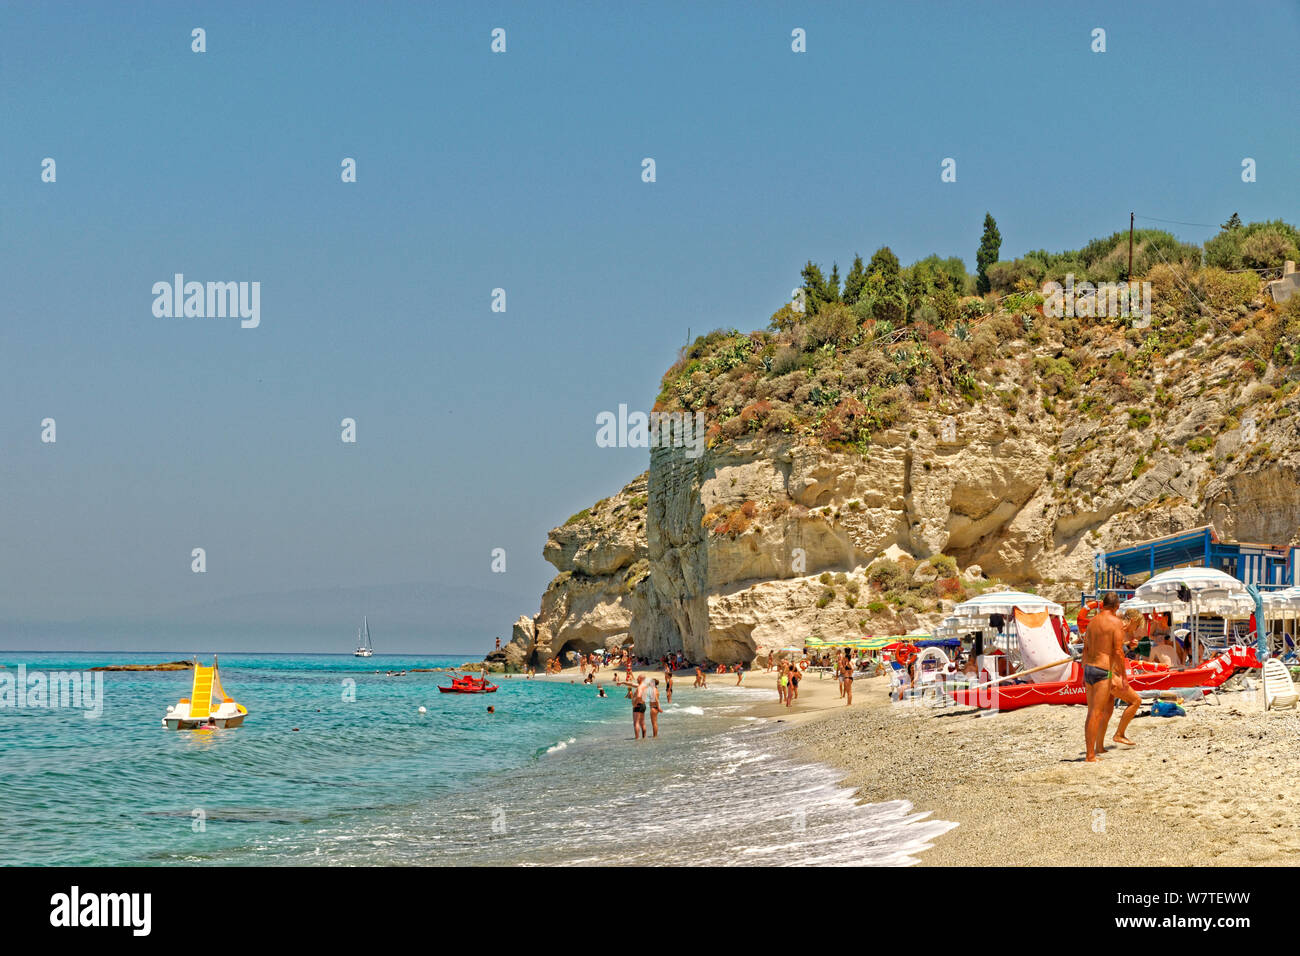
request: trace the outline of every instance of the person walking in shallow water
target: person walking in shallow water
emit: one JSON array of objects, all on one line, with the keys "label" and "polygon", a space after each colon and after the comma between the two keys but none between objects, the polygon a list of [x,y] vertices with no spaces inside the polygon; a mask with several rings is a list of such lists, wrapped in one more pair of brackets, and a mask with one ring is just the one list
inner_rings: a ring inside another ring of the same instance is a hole
[{"label": "person walking in shallow water", "polygon": [[665,671],[665,682],[666,700],[670,705],[672,701],[673,677],[673,672],[670,666]]},{"label": "person walking in shallow water", "polygon": [[645,716],[647,708],[646,703],[647,686],[644,675],[639,675],[634,688],[629,685],[629,690],[633,703],[632,712],[633,710],[634,739],[646,737]]},{"label": "person walking in shallow water", "polygon": [[648,688],[648,696],[649,710],[653,734],[653,737],[658,738],[658,715],[663,712],[659,702],[659,680],[655,679],[652,686]]}]

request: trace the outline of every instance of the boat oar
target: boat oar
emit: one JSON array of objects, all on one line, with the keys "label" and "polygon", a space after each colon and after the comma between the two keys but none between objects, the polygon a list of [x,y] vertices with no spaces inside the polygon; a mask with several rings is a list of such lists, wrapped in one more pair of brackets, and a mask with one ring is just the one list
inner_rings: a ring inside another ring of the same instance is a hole
[{"label": "boat oar", "polygon": [[1056,662],[1021,671],[984,683],[965,688],[966,691],[979,690],[988,687],[1023,676],[1055,667],[1068,663],[1073,663],[1073,658],[1067,658]]}]

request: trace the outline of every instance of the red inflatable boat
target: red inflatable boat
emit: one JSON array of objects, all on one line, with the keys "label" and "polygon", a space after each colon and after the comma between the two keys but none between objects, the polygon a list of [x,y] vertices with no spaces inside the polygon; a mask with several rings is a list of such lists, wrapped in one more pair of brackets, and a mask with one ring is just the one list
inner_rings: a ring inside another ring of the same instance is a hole
[{"label": "red inflatable boat", "polygon": [[466,694],[494,692],[498,690],[497,686],[488,683],[486,679],[467,676],[460,678],[454,678],[451,687],[438,686],[439,691],[443,693],[459,693]]},{"label": "red inflatable boat", "polygon": [[[1132,662],[1129,683],[1138,692],[1200,687],[1213,689],[1221,685],[1240,670],[1261,667],[1253,647],[1236,646],[1194,668],[1172,670],[1165,666],[1148,662]],[[975,690],[957,690],[949,692],[961,705],[1005,711],[1041,704],[1085,704],[1086,700],[1081,665],[1074,663],[1070,681],[1014,684],[1005,683]]]}]

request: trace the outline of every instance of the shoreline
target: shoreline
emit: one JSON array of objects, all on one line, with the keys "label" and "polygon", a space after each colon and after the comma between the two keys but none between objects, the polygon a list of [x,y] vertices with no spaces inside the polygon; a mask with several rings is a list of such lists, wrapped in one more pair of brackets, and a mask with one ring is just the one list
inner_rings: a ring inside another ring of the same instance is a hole
[{"label": "shoreline", "polygon": [[[1083,761],[1083,706],[1043,705],[987,716],[970,708],[891,703],[886,677],[856,679],[852,707],[844,706],[834,679],[811,676],[801,682],[799,700],[789,709],[776,699],[775,673],[746,672],[742,687],[771,693],[771,701],[748,704],[745,715],[788,725],[782,733],[797,759],[832,767],[860,803],[881,804],[902,800],[930,818],[958,824],[916,857],[920,866],[1300,865],[1300,711],[1263,712],[1260,691],[1227,691],[1205,701],[1185,705],[1186,717],[1164,718],[1139,715],[1128,729],[1137,746],[1114,745],[1093,765]],[[711,675],[710,686],[737,686],[730,675]],[[599,671],[598,683],[612,685],[613,668]],[[633,675],[661,676],[661,671],[634,668]],[[534,678],[552,681],[573,679],[566,673]],[[675,680],[693,684],[694,671],[685,671]],[[1107,732],[1113,736],[1119,721],[1116,713]]]},{"label": "shoreline", "polygon": [[[845,713],[822,714],[790,732],[807,757],[838,768],[860,799],[873,802],[904,798],[920,810],[959,824],[919,857],[921,866],[1166,866],[1295,865],[1300,861],[1300,716],[1293,711],[1263,713],[1261,693],[1236,691],[1186,706],[1187,717],[1136,717],[1128,730],[1135,747],[1113,745],[1095,764],[1083,760],[1084,706],[1044,705],[988,716],[967,708],[890,703],[886,678],[855,681],[863,693]],[[1118,726],[1118,713],[1108,728],[1108,740]]]}]

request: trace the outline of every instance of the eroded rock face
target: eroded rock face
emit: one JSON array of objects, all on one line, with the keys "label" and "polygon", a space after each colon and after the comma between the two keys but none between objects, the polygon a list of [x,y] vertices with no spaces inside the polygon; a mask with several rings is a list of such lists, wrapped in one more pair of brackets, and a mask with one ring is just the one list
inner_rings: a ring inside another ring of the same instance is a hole
[{"label": "eroded rock face", "polygon": [[[521,618],[508,652],[544,662],[555,654],[634,642],[638,654],[652,658],[681,649],[693,662],[750,662],[758,652],[821,635],[898,633],[933,626],[948,608],[936,600],[920,611],[879,607],[862,573],[880,556],[952,556],[968,581],[983,574],[1013,586],[1032,586],[1058,600],[1072,600],[1091,579],[1092,552],[1213,522],[1225,539],[1296,544],[1300,497],[1300,415],[1274,415],[1250,433],[1224,425],[1240,409],[1241,393],[1207,391],[1193,380],[1170,385],[1168,422],[1156,433],[1121,410],[1090,417],[1048,415],[1028,403],[1014,410],[989,401],[951,418],[919,408],[904,426],[878,434],[867,452],[837,451],[789,439],[729,443],[692,460],[680,449],[653,449],[649,472],[550,535],[544,553],[561,573],[548,588],[535,621]],[[829,587],[818,578],[824,572],[847,575],[861,589],[853,607],[842,584]],[[931,570],[909,569],[913,584],[929,582]]]}]

